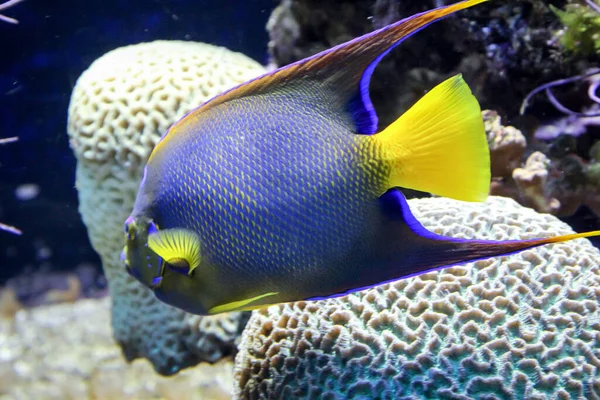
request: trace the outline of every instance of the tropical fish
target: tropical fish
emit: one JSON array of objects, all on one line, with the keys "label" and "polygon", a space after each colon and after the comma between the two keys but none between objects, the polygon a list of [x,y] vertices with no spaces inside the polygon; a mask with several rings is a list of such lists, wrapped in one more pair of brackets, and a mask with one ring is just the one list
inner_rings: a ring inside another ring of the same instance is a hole
[{"label": "tropical fish", "polygon": [[416,15],[250,81],[213,98],[177,121],[157,144],[148,161],[131,216],[125,222],[125,248],[121,256],[129,273],[151,289],[160,300],[189,312],[202,315],[257,308],[278,303],[334,297],[471,260],[503,255],[540,245],[600,234],[600,231],[523,241],[462,240],[441,236],[428,231],[415,219],[399,187],[416,189],[465,201],[484,201],[491,185],[489,152],[479,104],[460,75],[453,76],[430,91],[398,119],[378,133],[378,120],[368,94],[370,77],[377,63],[398,44],[436,20],[486,0],[468,0]]}]

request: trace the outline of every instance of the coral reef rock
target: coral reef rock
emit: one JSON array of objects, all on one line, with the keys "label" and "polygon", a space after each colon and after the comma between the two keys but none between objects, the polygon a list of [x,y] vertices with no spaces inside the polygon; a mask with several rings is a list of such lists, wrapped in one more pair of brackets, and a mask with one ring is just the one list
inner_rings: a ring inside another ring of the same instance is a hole
[{"label": "coral reef rock", "polygon": [[[490,195],[509,197],[523,205],[534,209],[539,212],[552,214],[561,217],[568,217],[573,215],[583,206],[587,207],[589,213],[593,213],[596,217],[600,217],[600,168],[597,159],[600,145],[578,144],[576,136],[568,134],[559,134],[547,143],[534,139],[531,148],[527,149],[527,142],[522,132],[511,126],[503,126],[497,112],[489,110],[482,111],[490,151],[492,178]],[[528,156],[523,163],[523,155],[528,152]]]},{"label": "coral reef rock", "polygon": [[[600,217],[600,165],[593,154],[598,146],[594,145],[586,149],[585,145],[579,146],[574,137],[567,135],[560,135],[551,143],[535,143],[534,148],[538,147],[542,151],[533,151],[527,158],[523,165],[513,170],[510,177],[493,177],[490,194],[510,197],[516,200],[521,204],[532,208],[539,212],[546,212],[561,217],[570,217],[577,213],[581,207],[586,207],[590,216],[581,219],[595,218]],[[574,150],[579,147],[583,148],[585,156],[578,155]],[[492,147],[492,166],[497,152]],[[510,168],[515,164],[509,163]]]},{"label": "coral reef rock", "polygon": [[[579,240],[540,247],[509,256],[486,259],[399,281],[339,298],[316,302],[303,302],[274,306],[254,312],[244,332],[236,360],[234,394],[241,399],[278,398],[308,398],[331,399],[360,398],[395,399],[588,399],[600,397],[600,251],[587,240]],[[429,229],[437,233],[456,237],[503,240],[541,237],[572,232],[568,226],[551,215],[537,213],[506,198],[492,197],[485,203],[466,203],[440,198],[409,200],[416,217]]]},{"label": "coral reef rock", "polygon": [[99,269],[90,264],[84,263],[69,271],[32,271],[27,269],[20,274],[9,279],[6,283],[4,289],[13,291],[18,301],[26,308],[62,302],[73,302],[83,298],[97,298],[106,296],[106,280]]},{"label": "coral reef rock", "polygon": [[523,157],[527,144],[526,140],[521,131],[512,126],[505,126],[501,124],[501,119],[497,112],[490,110],[483,110],[482,115],[490,151],[491,165],[491,173],[492,177],[508,177],[512,175],[513,170],[521,166]]},{"label": "coral reef rock", "polygon": [[[531,90],[543,83],[577,73],[597,64],[600,60],[600,54],[562,54],[569,51],[561,47],[559,39],[564,27],[557,14],[550,9],[546,1],[507,0],[501,3],[484,4],[462,12],[430,27],[408,39],[382,61],[374,73],[370,89],[372,100],[380,116],[380,123],[385,126],[436,84],[451,74],[462,73],[484,107],[494,109],[510,117],[518,115],[519,101]],[[272,14],[267,26],[270,36],[269,49],[273,65],[285,65],[409,16],[447,3],[436,0],[414,2],[394,0],[342,0],[338,1],[282,0]]]},{"label": "coral reef rock", "polygon": [[95,400],[156,399],[183,400],[199,399],[223,400],[231,398],[233,362],[225,359],[215,364],[203,363],[171,377],[159,376],[147,360],[137,360],[130,364],[122,357],[120,349],[111,336],[109,298],[80,300],[74,303],[45,306],[18,311],[13,318],[0,318],[0,400],[78,400],[91,399]]},{"label": "coral reef rock", "polygon": [[522,197],[521,201],[524,205],[529,206],[540,212],[551,213],[556,213],[560,206],[560,202],[556,199],[550,196],[546,187],[549,173],[548,169],[551,162],[542,152],[535,152],[530,155],[522,168],[517,168],[513,171],[512,176],[517,186]]},{"label": "coral reef rock", "polygon": [[72,93],[68,115],[68,131],[71,147],[77,158],[76,181],[81,213],[94,249],[100,254],[112,298],[112,323],[116,340],[120,343],[127,358],[147,357],[161,374],[172,374],[185,367],[204,360],[213,362],[235,350],[235,342],[247,319],[247,314],[235,313],[203,318],[192,316],[158,301],[151,292],[127,274],[119,257],[124,245],[123,224],[132,209],[145,164],[154,146],[173,122],[208,99],[238,84],[264,73],[262,66],[244,55],[208,44],[174,41],[155,41],[116,49],[99,58],[79,78]]}]

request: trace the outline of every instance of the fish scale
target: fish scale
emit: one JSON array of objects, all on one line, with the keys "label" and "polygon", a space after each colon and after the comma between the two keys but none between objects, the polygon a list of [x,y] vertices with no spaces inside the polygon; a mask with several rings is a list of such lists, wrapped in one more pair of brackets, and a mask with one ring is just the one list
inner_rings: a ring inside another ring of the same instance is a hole
[{"label": "fish scale", "polygon": [[[194,164],[201,173],[194,173],[188,160],[170,164],[169,174],[188,183],[184,187],[210,187],[215,195],[204,199],[212,213],[197,219],[192,210],[181,218],[167,215],[156,219],[160,227],[180,226],[185,221],[202,221],[189,227],[199,232],[205,245],[204,254],[211,257],[215,264],[227,264],[231,274],[256,272],[256,266],[246,260],[257,260],[266,274],[277,275],[281,263],[318,268],[320,255],[335,246],[349,246],[353,241],[344,237],[344,230],[354,232],[351,217],[353,209],[358,216],[365,200],[371,177],[359,177],[361,170],[344,171],[343,176],[352,176],[348,181],[356,187],[344,187],[344,196],[334,196],[330,192],[339,176],[333,172],[349,165],[339,161],[316,164],[310,154],[317,152],[312,135],[321,135],[329,140],[323,140],[323,159],[331,161],[336,153],[351,152],[359,143],[344,132],[315,132],[308,127],[298,127],[300,121],[291,119],[289,125],[295,129],[282,129],[281,123],[276,121],[262,121],[255,131],[253,138],[245,137],[241,146],[229,146],[228,134],[221,138],[199,131],[189,136],[196,146],[202,146],[203,159]],[[245,167],[246,182],[236,182],[240,191],[251,199],[250,191],[257,193],[256,206],[238,197],[235,202],[226,194],[233,165]],[[278,172],[281,164],[293,159],[295,166],[278,188],[292,187],[292,190],[276,193],[266,182],[281,176]],[[187,203],[187,198],[201,197],[196,189],[183,196],[179,193],[173,198],[166,196],[166,203]],[[268,204],[282,201],[293,206],[275,215],[266,213]],[[236,214],[247,216],[243,219],[228,220],[222,211],[217,211],[218,204],[236,210]],[[206,123],[206,132],[231,132],[232,128]],[[259,165],[246,148],[263,150],[265,157]],[[241,246],[227,246],[225,238],[234,238]],[[299,115],[297,105],[281,112]],[[231,104],[232,108],[244,109],[250,107],[241,100],[239,105]],[[252,229],[252,223],[239,223],[245,220],[255,223],[261,230]],[[277,137],[267,134],[261,134],[262,130],[278,133]],[[223,120],[216,109],[216,116],[209,120]],[[314,224],[316,214],[320,217],[321,224]],[[241,205],[245,206],[250,212],[240,212]],[[332,141],[336,141],[335,152],[331,150]],[[298,149],[307,149],[298,158]],[[329,206],[329,212],[323,213],[325,204]],[[220,148],[212,153],[210,148]],[[269,140],[264,145],[260,140]],[[315,166],[322,168],[315,172]],[[185,143],[188,148],[193,144]]]},{"label": "fish scale", "polygon": [[407,202],[397,187],[406,187],[466,201],[484,201],[490,186],[489,152],[479,104],[460,75],[447,79],[429,92],[397,120],[377,133],[377,117],[367,92],[372,71],[383,56],[409,36],[433,22],[484,0],[467,0],[410,17],[316,55],[264,75],[213,98],[178,121],[158,143],[150,156],[132,214],[125,223],[126,241],[123,258],[128,272],[154,291],[161,301],[200,315],[255,308],[274,303],[329,298],[403,278],[478,259],[507,254],[540,245],[600,234],[595,232],[519,241],[484,241],[449,238],[429,232],[414,218]]},{"label": "fish scale", "polygon": [[[382,148],[377,142],[355,132],[365,128],[371,134],[378,123],[362,81],[366,77],[367,87],[372,64],[377,64],[380,55],[409,35],[434,20],[454,11],[441,9],[438,15],[424,13],[332,50],[250,82],[213,99],[175,124],[156,146],[149,160],[132,217],[146,224],[156,224],[159,233],[185,231],[189,241],[200,248],[202,271],[194,274],[190,281],[182,281],[184,291],[195,286],[193,295],[214,306],[232,300],[260,296],[275,289],[286,298],[303,298],[331,291],[327,284],[338,281],[339,291],[346,290],[369,269],[382,267],[393,243],[382,238],[387,229],[378,198],[389,188],[390,162],[381,156]],[[160,268],[160,275],[151,279],[152,285],[165,289],[171,278],[163,279],[170,269]],[[345,268],[348,276],[335,277],[335,272]],[[348,58],[336,67],[336,58]]]}]

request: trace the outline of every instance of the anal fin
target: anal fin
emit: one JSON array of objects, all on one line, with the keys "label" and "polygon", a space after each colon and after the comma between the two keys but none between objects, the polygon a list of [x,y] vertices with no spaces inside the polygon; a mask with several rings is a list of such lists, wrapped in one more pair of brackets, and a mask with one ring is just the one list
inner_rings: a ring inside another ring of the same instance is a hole
[{"label": "anal fin", "polygon": [[252,304],[264,298],[274,296],[279,294],[279,292],[270,292],[250,298],[232,302],[220,305],[213,307],[209,310],[209,314],[216,314],[226,312],[241,310],[250,310],[264,307],[267,305],[262,303],[254,305]]}]

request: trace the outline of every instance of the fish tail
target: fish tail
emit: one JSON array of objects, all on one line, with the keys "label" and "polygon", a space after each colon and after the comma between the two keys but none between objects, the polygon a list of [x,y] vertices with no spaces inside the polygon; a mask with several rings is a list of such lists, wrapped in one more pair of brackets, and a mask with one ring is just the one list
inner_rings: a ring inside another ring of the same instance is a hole
[{"label": "fish tail", "polygon": [[418,240],[414,243],[419,243],[422,247],[408,258],[406,250],[397,254],[396,267],[390,266],[391,271],[387,274],[393,276],[393,280],[415,276],[428,272],[435,271],[453,266],[484,259],[512,255],[525,250],[548,244],[558,243],[580,238],[600,236],[600,230],[581,233],[564,235],[546,238],[539,238],[527,240],[491,241],[456,239],[435,235],[437,238],[428,237],[424,241]]},{"label": "fish tail", "polygon": [[390,38],[395,41],[400,40],[406,36],[411,34],[415,31],[435,21],[448,16],[459,11],[466,9],[487,1],[489,0],[466,0],[457,3],[439,7],[435,9],[418,14],[413,17],[407,19],[404,24],[394,24],[389,35]]},{"label": "fish tail", "polygon": [[448,79],[431,90],[399,118],[381,132],[371,137],[377,144],[380,156],[390,167],[388,187],[404,187],[464,201],[484,201],[488,195],[491,177],[490,168],[490,155],[480,107],[467,84],[460,74]]},{"label": "fish tail", "polygon": [[456,257],[465,261],[469,261],[497,256],[504,256],[514,254],[529,249],[548,244],[552,244],[559,243],[581,238],[600,236],[600,230],[580,233],[568,234],[553,237],[524,240],[492,241],[462,240],[449,240],[457,246],[452,250],[456,253]]}]

